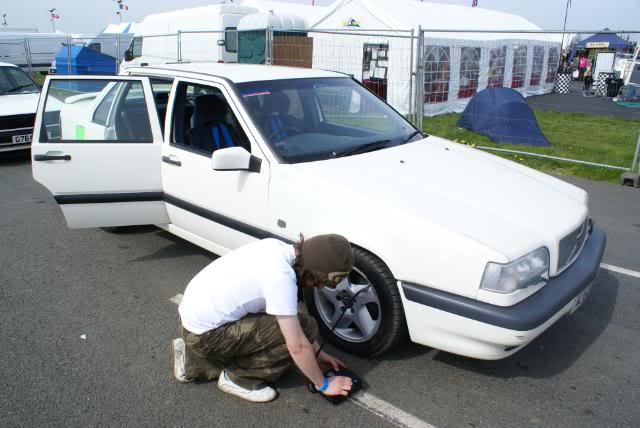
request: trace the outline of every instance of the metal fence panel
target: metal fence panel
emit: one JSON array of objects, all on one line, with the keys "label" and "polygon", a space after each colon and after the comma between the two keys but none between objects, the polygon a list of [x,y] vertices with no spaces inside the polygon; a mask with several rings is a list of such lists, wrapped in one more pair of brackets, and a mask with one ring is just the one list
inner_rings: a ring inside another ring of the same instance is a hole
[{"label": "metal fence panel", "polygon": [[[615,180],[621,171],[628,171],[635,166],[635,150],[640,124],[640,80],[635,84],[631,73],[635,66],[640,71],[640,64],[633,59],[640,39],[640,32],[609,32],[603,38],[611,42],[589,42],[580,50],[580,41],[592,36],[595,32],[525,31],[503,31],[499,32],[456,30],[449,31],[425,29],[419,36],[419,54],[423,83],[418,90],[425,118],[424,129],[429,132],[499,154],[543,170],[574,173],[591,178]],[[466,119],[460,120],[460,114],[478,92],[492,87],[513,89],[522,95],[535,114],[533,121],[524,121],[510,109],[493,108],[474,112],[472,126]],[[533,147],[534,140],[528,141],[521,134],[535,136],[536,120],[550,144],[546,147]],[[588,57],[589,68],[579,66],[581,56]]]}]

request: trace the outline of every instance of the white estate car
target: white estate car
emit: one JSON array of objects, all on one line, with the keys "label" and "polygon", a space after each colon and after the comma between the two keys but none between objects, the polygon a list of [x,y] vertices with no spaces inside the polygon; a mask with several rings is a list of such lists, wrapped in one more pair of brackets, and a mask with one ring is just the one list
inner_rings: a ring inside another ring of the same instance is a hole
[{"label": "white estate car", "polygon": [[40,88],[26,72],[14,65],[0,62],[0,154],[4,152],[29,149],[31,142],[36,110],[40,93]]},{"label": "white estate car", "polygon": [[[33,176],[53,193],[71,228],[153,224],[220,255],[260,238],[274,237],[288,241],[323,233],[342,233],[354,246],[355,270],[337,289],[307,290],[304,298],[324,334],[347,351],[371,355],[387,350],[408,334],[413,342],[480,359],[499,359],[514,353],[582,303],[596,275],[605,245],[605,234],[590,221],[587,194],[579,188],[507,160],[433,136],[424,136],[399,114],[350,77],[332,72],[269,66],[226,64],[176,64],[167,66],[131,68],[118,77],[48,77],[38,111],[33,150]],[[360,290],[354,305],[330,334],[329,327],[340,315],[342,306]]]}]

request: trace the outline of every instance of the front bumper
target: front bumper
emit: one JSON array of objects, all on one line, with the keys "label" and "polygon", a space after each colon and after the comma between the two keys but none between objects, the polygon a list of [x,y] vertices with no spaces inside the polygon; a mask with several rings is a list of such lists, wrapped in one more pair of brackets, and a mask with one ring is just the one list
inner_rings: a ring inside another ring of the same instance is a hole
[{"label": "front bumper", "polygon": [[500,359],[512,354],[527,344],[567,313],[575,309],[583,300],[597,274],[606,243],[606,234],[595,225],[579,257],[560,275],[551,279],[542,289],[518,304],[507,307],[498,306],[419,285],[405,282],[400,283],[404,306],[411,338],[414,342],[462,355],[482,359]]}]

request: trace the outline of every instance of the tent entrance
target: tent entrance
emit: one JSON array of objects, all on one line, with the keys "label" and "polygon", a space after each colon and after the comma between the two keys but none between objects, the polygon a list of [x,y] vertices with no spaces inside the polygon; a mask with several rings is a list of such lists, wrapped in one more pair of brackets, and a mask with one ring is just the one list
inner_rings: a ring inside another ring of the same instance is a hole
[{"label": "tent entrance", "polygon": [[363,84],[383,100],[387,100],[387,83],[388,61],[389,44],[385,43],[381,44],[364,43],[363,48],[362,80]]}]

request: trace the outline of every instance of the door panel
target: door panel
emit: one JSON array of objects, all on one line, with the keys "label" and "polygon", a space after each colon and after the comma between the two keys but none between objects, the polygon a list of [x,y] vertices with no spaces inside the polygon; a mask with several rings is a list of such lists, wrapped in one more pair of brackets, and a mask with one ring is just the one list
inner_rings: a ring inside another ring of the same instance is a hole
[{"label": "door panel", "polygon": [[[170,101],[172,102],[171,144],[166,144],[163,148],[162,176],[167,207],[172,226],[205,239],[221,249],[231,250],[257,239],[267,236],[269,166],[247,131],[238,113],[238,108],[222,85],[194,83],[183,81],[177,83]],[[216,171],[212,169],[211,156],[212,152],[227,146],[243,146],[262,160],[261,172],[235,171]]]},{"label": "door panel", "polygon": [[148,77],[65,76],[46,79],[37,115],[32,149],[34,178],[50,190],[61,207],[70,228],[169,223],[164,202],[160,168],[162,137]]}]

